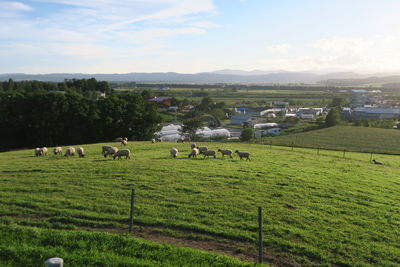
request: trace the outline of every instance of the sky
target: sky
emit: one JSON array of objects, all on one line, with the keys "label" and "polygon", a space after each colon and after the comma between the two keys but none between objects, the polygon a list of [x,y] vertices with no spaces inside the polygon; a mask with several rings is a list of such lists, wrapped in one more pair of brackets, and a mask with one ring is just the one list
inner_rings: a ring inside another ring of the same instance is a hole
[{"label": "sky", "polygon": [[308,71],[327,72],[331,71],[382,72],[400,72],[400,29],[400,0],[127,0],[123,1],[101,0],[42,0],[8,1],[0,0],[0,73],[118,73],[141,72],[171,72],[190,73],[205,72],[223,69]]}]

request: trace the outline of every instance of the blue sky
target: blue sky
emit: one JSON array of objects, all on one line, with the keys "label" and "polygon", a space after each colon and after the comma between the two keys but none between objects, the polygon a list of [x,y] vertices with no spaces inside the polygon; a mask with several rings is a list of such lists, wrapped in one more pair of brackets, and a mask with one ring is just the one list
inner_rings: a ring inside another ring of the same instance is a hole
[{"label": "blue sky", "polygon": [[400,1],[396,0],[198,0],[132,0],[122,1],[100,0],[44,0],[0,1],[0,73],[44,73],[67,72],[99,73],[158,72],[173,72],[191,73],[209,71],[220,69],[314,71],[347,71],[370,72],[400,71],[400,29],[400,17],[397,13],[400,8]]}]

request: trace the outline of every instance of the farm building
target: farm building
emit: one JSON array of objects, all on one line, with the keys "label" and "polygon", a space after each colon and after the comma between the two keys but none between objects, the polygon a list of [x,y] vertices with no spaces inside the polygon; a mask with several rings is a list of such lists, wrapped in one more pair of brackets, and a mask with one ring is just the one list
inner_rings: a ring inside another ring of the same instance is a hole
[{"label": "farm building", "polygon": [[230,118],[231,123],[230,121],[230,123],[234,125],[243,125],[245,123],[250,123],[252,119],[252,117],[248,115],[235,115]]},{"label": "farm building", "polygon": [[396,108],[388,108],[368,107],[356,107],[358,108],[354,108],[351,112],[351,119],[399,119],[400,117],[400,109]]},{"label": "farm building", "polygon": [[154,103],[159,107],[162,108],[166,108],[171,107],[173,98],[169,97],[158,97],[154,96],[156,97],[150,98],[149,97],[148,101]]}]

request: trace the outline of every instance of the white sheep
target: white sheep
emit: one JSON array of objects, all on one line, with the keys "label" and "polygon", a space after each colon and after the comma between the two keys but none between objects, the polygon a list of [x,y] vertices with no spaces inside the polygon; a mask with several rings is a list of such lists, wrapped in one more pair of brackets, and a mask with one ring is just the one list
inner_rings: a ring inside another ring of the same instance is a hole
[{"label": "white sheep", "polygon": [[173,147],[172,149],[171,147],[170,153],[172,157],[176,158],[178,154],[178,149]]},{"label": "white sheep", "polygon": [[151,141],[152,143],[156,143],[157,142],[156,139],[153,138]]},{"label": "white sheep", "polygon": [[129,158],[130,160],[130,150],[128,149],[122,149],[124,150],[119,150],[114,154],[113,159],[114,159],[114,161],[117,156],[119,160],[122,156],[125,156],[127,160]]},{"label": "white sheep", "polygon": [[106,153],[108,149],[112,148],[112,146],[102,146],[102,152],[103,156],[105,152]]},{"label": "white sheep", "polygon": [[43,147],[41,148],[42,152],[42,155],[47,155],[48,151],[47,147]]},{"label": "white sheep", "polygon": [[82,156],[82,159],[85,155],[83,147],[80,147],[76,149],[76,151],[81,159]]},{"label": "white sheep", "polygon": [[188,156],[189,158],[194,157],[195,157],[199,154],[199,150],[196,148],[192,148],[192,149],[189,155]]},{"label": "white sheep", "polygon": [[122,145],[126,146],[127,144],[127,140],[123,139],[121,142],[121,146]]},{"label": "white sheep", "polygon": [[62,147],[55,147],[53,150],[54,155],[61,155],[62,153]]},{"label": "white sheep", "polygon": [[218,152],[220,152],[224,158],[225,154],[226,155],[230,156],[230,158],[234,158],[232,156],[232,152],[231,150],[223,149],[218,149]]},{"label": "white sheep", "polygon": [[197,147],[198,151],[199,149],[199,154],[202,154],[203,152],[208,150],[208,148],[206,147]]},{"label": "white sheep", "polygon": [[64,156],[66,157],[73,156],[74,156],[75,152],[75,148],[71,147],[68,147]]},{"label": "white sheep", "polygon": [[191,145],[191,149],[196,148],[198,146],[194,143],[192,144]]},{"label": "white sheep", "polygon": [[214,156],[212,157],[216,158],[216,152],[213,150],[207,150],[202,152],[204,156],[204,160],[206,157]]},{"label": "white sheep", "polygon": [[110,155],[110,156],[113,155],[118,152],[118,148],[116,147],[109,147],[108,149],[104,154],[104,156],[105,158]]},{"label": "white sheep", "polygon": [[240,152],[237,150],[234,152],[237,153],[240,158],[241,161],[243,159],[241,158],[246,158],[246,162],[247,160],[250,161],[251,161],[250,157],[250,153],[248,152]]},{"label": "white sheep", "polygon": [[43,152],[40,148],[35,148],[34,152],[35,156],[41,156]]}]

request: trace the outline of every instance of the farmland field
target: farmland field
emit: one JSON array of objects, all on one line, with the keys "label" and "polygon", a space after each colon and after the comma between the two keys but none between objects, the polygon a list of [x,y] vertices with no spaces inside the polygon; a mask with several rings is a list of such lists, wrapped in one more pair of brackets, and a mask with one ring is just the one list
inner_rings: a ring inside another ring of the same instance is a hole
[{"label": "farmland field", "polygon": [[326,149],[365,152],[400,154],[400,130],[388,129],[349,126],[336,126],[317,130],[300,133],[273,137],[263,138],[261,142],[268,144],[272,141],[272,144],[277,145],[291,146],[292,142],[297,147],[322,148]]},{"label": "farmland field", "polygon": [[[134,153],[130,160],[115,160],[103,158],[100,153],[102,144],[84,145],[87,155],[84,159],[50,156],[34,158],[32,149],[0,153],[0,224],[12,225],[19,231],[32,231],[19,226],[72,230],[95,229],[109,231],[113,229],[126,229],[128,221],[130,193],[131,188],[136,188],[135,234],[145,227],[152,227],[152,231],[158,234],[207,243],[222,239],[254,247],[257,237],[257,206],[263,206],[265,254],[290,259],[293,266],[297,264],[319,266],[335,265],[350,266],[395,266],[400,264],[400,160],[397,156],[383,155],[377,158],[385,162],[385,166],[369,164],[369,154],[351,153],[345,159],[336,151],[322,151],[318,157],[312,149],[296,149],[292,151],[288,148],[238,143],[201,143],[211,148],[223,147],[249,151],[252,155],[252,162],[241,161],[237,158],[188,159],[189,144],[136,142],[131,142],[127,145]],[[176,160],[169,156],[169,150],[173,145],[181,151]],[[5,245],[0,247],[0,258],[4,258]],[[18,253],[18,238],[14,243],[14,250]],[[108,236],[104,238],[123,238]]]}]

